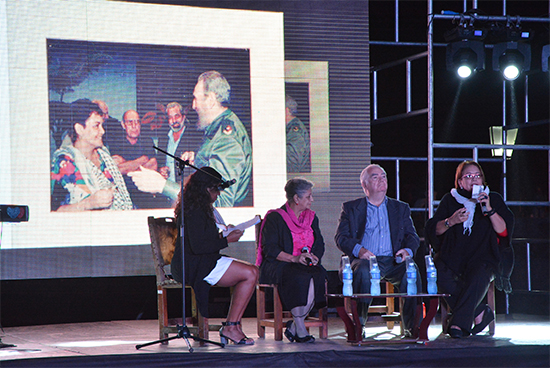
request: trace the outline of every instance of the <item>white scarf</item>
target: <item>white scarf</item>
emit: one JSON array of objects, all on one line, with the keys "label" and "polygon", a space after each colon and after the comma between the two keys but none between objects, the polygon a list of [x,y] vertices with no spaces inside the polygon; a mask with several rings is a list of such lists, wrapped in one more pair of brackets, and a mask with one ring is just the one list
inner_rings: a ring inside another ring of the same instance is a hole
[{"label": "white scarf", "polygon": [[[457,190],[453,188],[450,193],[454,197],[456,201],[464,206],[469,213],[468,218],[463,224],[463,231],[464,235],[468,230],[468,237],[471,233],[471,229],[473,225],[473,221],[475,209],[477,203],[477,199],[473,198],[469,199],[459,194]],[[488,195],[490,191],[488,186],[484,186],[486,187],[481,191]]]}]

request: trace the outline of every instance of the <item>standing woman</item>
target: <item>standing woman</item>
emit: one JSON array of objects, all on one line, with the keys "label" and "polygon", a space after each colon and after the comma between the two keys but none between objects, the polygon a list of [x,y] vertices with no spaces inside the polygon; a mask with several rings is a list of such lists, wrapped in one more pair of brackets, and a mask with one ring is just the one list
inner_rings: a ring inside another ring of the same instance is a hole
[{"label": "standing woman", "polygon": [[494,313],[487,304],[482,304],[492,279],[499,274],[505,253],[509,247],[514,224],[514,216],[499,193],[489,192],[487,185],[478,197],[471,198],[474,185],[486,186],[483,169],[476,161],[464,161],[457,167],[455,177],[455,187],[451,192],[444,195],[434,216],[426,223],[426,235],[435,252],[435,261],[438,272],[438,292],[450,294],[447,300],[452,312],[447,333],[455,339],[481,332],[494,318]]},{"label": "standing woman", "polygon": [[313,183],[301,178],[295,178],[288,181],[285,187],[287,201],[281,208],[269,211],[266,215],[262,225],[257,263],[260,267],[260,279],[262,283],[273,283],[278,284],[281,298],[283,305],[292,312],[293,320],[287,322],[285,334],[289,341],[302,343],[315,341],[314,337],[308,334],[304,321],[315,304],[320,308],[326,303],[325,290],[326,271],[320,261],[324,253],[324,241],[320,231],[318,218],[310,208],[313,201],[312,192]]},{"label": "standing woman", "polygon": [[[220,251],[228,246],[228,243],[238,241],[244,232],[235,229],[225,237],[220,232],[216,224],[216,212],[213,205],[220,193],[219,185],[223,182],[221,175],[211,167],[204,167],[191,175],[185,186],[183,194],[184,204],[184,219],[185,281],[182,276],[181,241],[179,233],[171,266],[174,279],[181,283],[185,282],[193,287],[197,300],[199,311],[204,317],[208,317],[208,302],[210,286],[234,287],[227,319],[220,331],[220,339],[222,343],[227,344],[229,340],[238,345],[253,345],[254,341],[243,333],[241,325],[241,319],[255,289],[258,277],[258,269],[253,265],[235,259],[220,255]],[[176,223],[181,224],[181,194],[175,208]]]}]

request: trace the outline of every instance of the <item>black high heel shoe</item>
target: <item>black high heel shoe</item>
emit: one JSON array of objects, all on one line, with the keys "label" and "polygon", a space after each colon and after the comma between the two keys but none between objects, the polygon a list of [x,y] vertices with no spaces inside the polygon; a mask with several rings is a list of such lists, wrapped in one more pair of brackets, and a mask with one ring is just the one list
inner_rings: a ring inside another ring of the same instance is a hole
[{"label": "black high heel shoe", "polygon": [[236,345],[254,345],[254,340],[250,338],[249,338],[245,335],[241,340],[237,341],[223,334],[224,327],[229,326],[236,326],[241,324],[240,320],[237,322],[222,322],[222,327],[219,331],[220,338],[220,342],[225,345],[227,345],[229,341],[233,342]]},{"label": "black high heel shoe", "polygon": [[303,337],[299,337],[297,335],[296,338],[295,337],[297,343],[313,343],[315,342],[315,338],[311,335],[307,335]]},{"label": "black high heel shoe", "polygon": [[312,335],[307,335],[303,337],[299,337],[297,334],[293,334],[290,332],[290,328],[293,322],[293,320],[289,320],[286,324],[286,328],[284,332],[285,337],[291,342],[304,343],[312,343],[316,340],[315,339]]},{"label": "black high heel shoe", "polygon": [[473,327],[472,331],[471,331],[473,335],[477,334],[483,331],[495,318],[494,312],[491,309],[487,304],[482,318],[482,321],[478,324]]},{"label": "black high heel shoe", "polygon": [[293,342],[296,340],[297,336],[291,333],[289,329],[293,322],[293,320],[289,320],[286,324],[286,328],[284,332],[285,337],[291,342]]}]

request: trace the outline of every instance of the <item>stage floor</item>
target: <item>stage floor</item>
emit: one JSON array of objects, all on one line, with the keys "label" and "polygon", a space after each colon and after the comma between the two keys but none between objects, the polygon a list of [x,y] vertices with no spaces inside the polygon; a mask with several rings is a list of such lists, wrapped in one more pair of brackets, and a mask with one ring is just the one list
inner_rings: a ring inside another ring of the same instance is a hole
[{"label": "stage floor", "polygon": [[[400,332],[398,323],[391,332],[382,324],[373,324],[367,330],[371,340],[360,346],[355,346],[346,342],[344,324],[337,316],[329,315],[329,338],[325,340],[317,339],[314,344],[304,344],[290,343],[286,339],[280,342],[274,341],[272,329],[266,328],[266,339],[257,339],[255,318],[243,319],[243,327],[246,334],[256,340],[255,346],[239,346],[229,345],[223,348],[213,345],[200,346],[198,342],[191,341],[195,353],[239,354],[246,360],[248,354],[310,353],[332,351],[354,353],[377,350],[406,351],[419,350],[432,351],[437,350],[462,349],[461,356],[471,354],[471,348],[491,349],[502,347],[545,345],[550,351],[550,323],[547,316],[514,315],[510,316],[498,315],[495,335],[491,338],[487,333],[487,329],[478,336],[461,339],[453,339],[441,334],[441,325],[437,315],[429,329],[430,342],[424,343],[404,342],[396,335]],[[189,353],[184,339],[174,339],[167,345],[156,344],[136,350],[135,345],[157,340],[158,336],[157,320],[137,320],[34,326],[5,328],[1,336],[3,344],[12,344],[16,346],[0,348],[0,366],[15,364],[19,360],[46,358],[104,356],[117,355],[136,355],[165,353]],[[218,332],[210,332],[210,338],[219,342]],[[309,331],[317,338],[319,329]],[[211,323],[218,323],[220,319],[210,319]],[[326,366],[333,366],[328,361]]]}]

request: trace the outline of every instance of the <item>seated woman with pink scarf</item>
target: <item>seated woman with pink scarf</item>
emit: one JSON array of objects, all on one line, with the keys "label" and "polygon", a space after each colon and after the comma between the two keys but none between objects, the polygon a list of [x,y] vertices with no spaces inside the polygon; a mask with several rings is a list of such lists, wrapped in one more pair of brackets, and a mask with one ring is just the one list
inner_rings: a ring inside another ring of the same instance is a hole
[{"label": "seated woman with pink scarf", "polygon": [[324,241],[320,231],[318,218],[310,208],[313,201],[312,192],[313,182],[300,178],[295,178],[288,181],[285,187],[287,201],[281,208],[268,211],[262,224],[256,265],[260,265],[260,283],[271,283],[278,284],[281,299],[284,307],[292,312],[293,320],[287,322],[285,333],[290,342],[311,343],[315,341],[314,337],[308,334],[304,321],[313,307],[322,308],[326,302],[325,293],[326,270],[321,264],[321,259],[324,253]]}]

